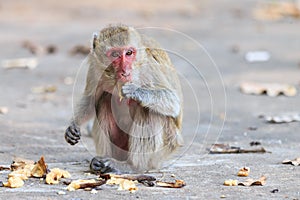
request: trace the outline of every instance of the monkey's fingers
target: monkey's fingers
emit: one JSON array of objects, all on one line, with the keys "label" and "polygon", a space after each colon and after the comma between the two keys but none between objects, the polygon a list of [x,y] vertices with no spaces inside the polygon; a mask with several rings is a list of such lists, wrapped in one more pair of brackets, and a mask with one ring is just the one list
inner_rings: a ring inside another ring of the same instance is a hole
[{"label": "monkey's fingers", "polygon": [[130,98],[134,97],[134,94],[138,88],[137,86],[131,83],[127,83],[123,85],[122,88],[122,95],[126,97],[126,98]]},{"label": "monkey's fingers", "polygon": [[69,144],[73,145],[77,144],[80,139],[81,133],[80,135],[80,130],[71,126],[69,127],[68,127],[65,133],[65,139]]}]

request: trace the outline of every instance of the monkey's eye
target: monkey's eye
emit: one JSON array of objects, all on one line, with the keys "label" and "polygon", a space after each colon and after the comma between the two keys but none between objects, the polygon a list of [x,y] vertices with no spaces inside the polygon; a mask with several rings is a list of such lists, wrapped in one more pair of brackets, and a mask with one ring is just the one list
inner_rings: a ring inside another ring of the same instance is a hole
[{"label": "monkey's eye", "polygon": [[116,58],[120,56],[120,55],[117,51],[113,51],[111,54],[112,57]]},{"label": "monkey's eye", "polygon": [[126,55],[130,56],[131,54],[132,56],[133,52],[132,50],[128,50],[126,53]]}]

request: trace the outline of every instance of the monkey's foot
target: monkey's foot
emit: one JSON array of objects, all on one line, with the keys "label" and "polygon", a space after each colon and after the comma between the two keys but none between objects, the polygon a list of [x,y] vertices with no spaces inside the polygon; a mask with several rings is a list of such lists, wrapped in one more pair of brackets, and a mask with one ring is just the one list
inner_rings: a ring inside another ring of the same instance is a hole
[{"label": "monkey's foot", "polygon": [[80,128],[74,124],[71,125],[66,129],[65,134],[65,139],[69,144],[73,145],[77,144],[80,139],[81,134],[80,132]]},{"label": "monkey's foot", "polygon": [[90,163],[90,170],[95,173],[104,173],[113,172],[117,172],[117,170],[116,170],[110,166],[110,160],[109,158],[105,158],[97,156],[93,158]]}]

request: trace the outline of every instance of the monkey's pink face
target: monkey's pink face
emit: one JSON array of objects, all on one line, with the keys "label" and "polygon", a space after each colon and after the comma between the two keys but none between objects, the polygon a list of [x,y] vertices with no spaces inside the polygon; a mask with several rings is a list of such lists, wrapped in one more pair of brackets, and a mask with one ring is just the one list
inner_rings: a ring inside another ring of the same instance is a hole
[{"label": "monkey's pink face", "polygon": [[132,77],[132,67],[134,60],[135,62],[136,54],[136,49],[133,47],[114,47],[107,51],[106,56],[108,57],[112,64],[115,70],[117,79],[123,82],[126,82],[131,81]]}]

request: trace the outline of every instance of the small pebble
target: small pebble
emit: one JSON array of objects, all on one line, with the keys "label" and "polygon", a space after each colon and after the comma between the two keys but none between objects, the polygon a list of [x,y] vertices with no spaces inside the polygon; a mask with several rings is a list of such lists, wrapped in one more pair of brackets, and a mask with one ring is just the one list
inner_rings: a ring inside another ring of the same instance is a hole
[{"label": "small pebble", "polygon": [[97,190],[93,189],[91,190],[91,194],[97,194],[99,192]]},{"label": "small pebble", "polygon": [[258,129],[258,128],[254,126],[250,126],[249,128],[248,126],[248,130],[254,131]]},{"label": "small pebble", "polygon": [[67,193],[63,191],[58,191],[57,194],[61,195],[65,195]]},{"label": "small pebble", "polygon": [[75,82],[74,81],[72,77],[65,77],[64,80],[64,84],[67,85],[71,85]]},{"label": "small pebble", "polygon": [[277,189],[275,189],[270,192],[272,193],[276,193],[280,191]]}]

